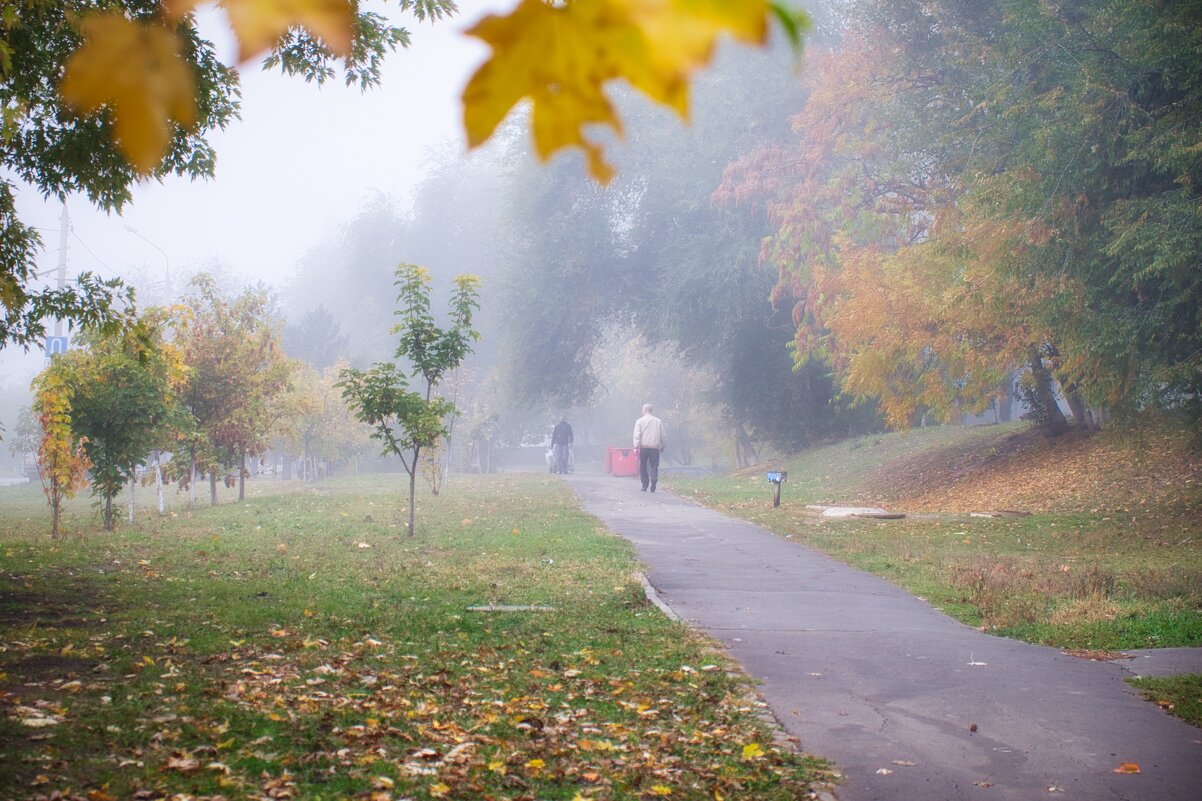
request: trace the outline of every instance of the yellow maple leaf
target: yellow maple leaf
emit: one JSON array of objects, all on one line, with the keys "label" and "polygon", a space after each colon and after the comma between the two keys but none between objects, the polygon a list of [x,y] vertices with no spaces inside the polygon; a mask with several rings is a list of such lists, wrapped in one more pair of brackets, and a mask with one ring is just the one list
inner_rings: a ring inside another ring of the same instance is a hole
[{"label": "yellow maple leaf", "polygon": [[171,119],[188,129],[196,123],[193,77],[182,57],[180,37],[173,31],[156,24],[129,20],[118,12],[88,14],[80,23],[84,43],[68,60],[60,90],[63,101],[84,114],[94,113],[107,106],[110,110],[116,143],[136,171],[146,174],[154,169],[168,149],[172,136]]},{"label": "yellow maple leaf", "polygon": [[[239,59],[244,62],[271,48],[291,27],[300,26],[321,39],[332,52],[343,57],[350,57],[356,18],[354,7],[349,0],[221,0],[220,4],[227,12],[230,24],[239,42]],[[201,4],[201,0],[162,0],[170,19],[180,19]]]},{"label": "yellow maple leaf", "polygon": [[755,742],[744,746],[742,750],[743,759],[748,760],[754,759],[763,756],[764,752],[761,746]]},{"label": "yellow maple leaf", "polygon": [[494,53],[471,78],[463,93],[465,128],[471,148],[486,141],[514,106],[527,97],[532,103],[531,123],[536,152],[543,161],[562,148],[579,147],[584,151],[592,177],[604,184],[613,176],[613,168],[604,160],[601,145],[584,137],[585,126],[603,125],[620,135],[623,129],[603,86],[610,81],[622,78],[657,102],[669,106],[687,119],[690,74],[711,59],[716,38],[725,32],[743,40],[761,42],[767,37],[768,0],[582,0],[562,5],[547,4],[541,0],[523,0],[509,16],[489,15],[467,32],[491,45]]}]

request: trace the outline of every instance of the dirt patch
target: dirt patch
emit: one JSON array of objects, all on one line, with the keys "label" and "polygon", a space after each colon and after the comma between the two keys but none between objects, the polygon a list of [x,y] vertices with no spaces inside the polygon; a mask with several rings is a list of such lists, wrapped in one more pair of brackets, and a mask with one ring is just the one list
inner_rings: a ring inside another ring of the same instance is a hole
[{"label": "dirt patch", "polygon": [[85,610],[95,608],[100,599],[96,596],[90,596],[81,588],[82,592],[70,591],[68,601],[68,593],[65,589],[62,594],[43,593],[31,591],[16,591],[0,589],[0,628],[7,629],[25,627],[72,628],[91,628],[100,624],[95,620],[81,617]]}]

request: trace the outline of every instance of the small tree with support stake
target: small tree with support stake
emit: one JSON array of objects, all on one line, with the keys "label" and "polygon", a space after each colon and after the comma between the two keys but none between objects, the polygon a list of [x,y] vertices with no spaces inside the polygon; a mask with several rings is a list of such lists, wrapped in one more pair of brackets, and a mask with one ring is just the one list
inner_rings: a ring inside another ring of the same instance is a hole
[{"label": "small tree with support stake", "polygon": [[449,371],[459,366],[471,350],[471,343],[480,337],[472,327],[473,312],[478,308],[478,277],[458,275],[451,303],[450,329],[436,327],[429,311],[430,275],[424,268],[402,263],[396,270],[400,322],[392,330],[401,335],[396,355],[409,359],[413,367],[412,375],[425,381],[424,394],[410,389],[405,374],[393,363],[378,363],[365,372],[349,367],[340,373],[343,396],[360,421],[373,427],[372,437],[383,442],[385,454],[395,454],[400,458],[409,478],[408,534],[414,535],[416,481],[422,450],[432,447],[447,434],[446,420],[456,409],[451,402],[434,394],[440,380]]}]

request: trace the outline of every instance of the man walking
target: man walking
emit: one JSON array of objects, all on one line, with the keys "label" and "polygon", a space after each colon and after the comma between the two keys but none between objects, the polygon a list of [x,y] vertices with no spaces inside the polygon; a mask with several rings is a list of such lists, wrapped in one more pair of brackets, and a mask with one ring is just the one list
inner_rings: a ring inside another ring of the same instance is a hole
[{"label": "man walking", "polygon": [[662,421],[652,414],[652,405],[648,403],[642,406],[643,415],[635,423],[633,435],[633,444],[639,453],[639,467],[642,491],[656,492],[660,456],[667,443],[666,434]]},{"label": "man walking", "polygon": [[551,439],[553,454],[553,473],[564,474],[568,473],[569,455],[569,449],[573,442],[573,431],[565,416],[561,416],[559,422],[554,426]]}]

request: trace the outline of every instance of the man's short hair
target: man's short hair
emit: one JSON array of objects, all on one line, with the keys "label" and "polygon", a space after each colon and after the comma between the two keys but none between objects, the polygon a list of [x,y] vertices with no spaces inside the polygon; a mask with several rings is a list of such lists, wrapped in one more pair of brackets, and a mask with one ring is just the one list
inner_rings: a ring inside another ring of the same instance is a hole
[{"label": "man's short hair", "polygon": [[649,414],[653,409],[652,404],[648,403],[644,403],[642,407],[643,414]]}]

